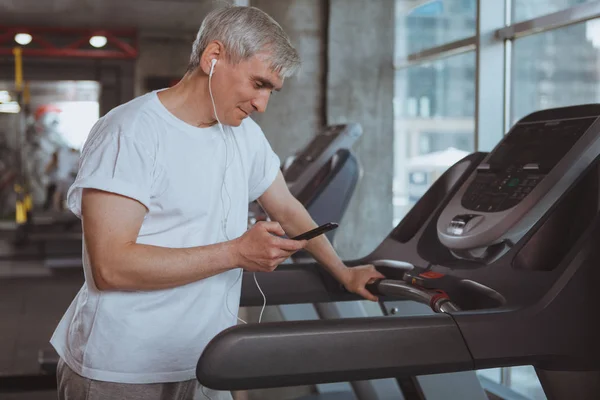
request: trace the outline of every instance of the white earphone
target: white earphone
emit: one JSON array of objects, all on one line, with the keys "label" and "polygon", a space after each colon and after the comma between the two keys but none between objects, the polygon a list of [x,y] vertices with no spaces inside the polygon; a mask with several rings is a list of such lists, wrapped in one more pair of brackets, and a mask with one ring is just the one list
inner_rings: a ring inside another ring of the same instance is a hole
[{"label": "white earphone", "polygon": [[212,59],[211,62],[211,66],[209,74],[209,77],[213,77],[212,76],[214,70],[214,67],[217,62],[217,59]]},{"label": "white earphone", "polygon": [[[222,193],[224,188],[229,200],[231,208],[231,199],[225,183],[227,170],[229,166],[228,163],[227,142],[225,133],[222,124],[219,119],[217,113],[211,86],[212,77],[217,60],[218,59],[211,59],[211,65],[209,73],[209,91],[213,107],[214,113],[223,136],[222,136],[225,144],[226,154],[226,158],[225,163],[226,163],[222,185],[221,196],[222,203],[224,208]],[[254,280],[256,285],[263,297],[263,304],[258,321],[260,324],[266,305],[266,297],[259,284],[256,277],[256,273],[253,273]],[[225,301],[226,307],[230,314],[235,317],[240,321],[246,324],[247,322],[232,313],[228,305],[228,297],[229,291],[239,280],[242,277],[243,271],[242,269],[238,277],[232,286],[228,289]],[[229,212],[229,207],[222,221],[222,227],[224,234],[226,240],[230,240],[227,234],[227,224]],[[237,142],[235,135],[233,139]]]}]

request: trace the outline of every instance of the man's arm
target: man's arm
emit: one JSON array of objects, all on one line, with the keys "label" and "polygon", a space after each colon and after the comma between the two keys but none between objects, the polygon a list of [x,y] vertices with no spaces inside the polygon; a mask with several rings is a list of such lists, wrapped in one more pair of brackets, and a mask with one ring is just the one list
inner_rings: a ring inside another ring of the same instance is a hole
[{"label": "man's arm", "polygon": [[82,211],[83,233],[95,283],[99,290],[151,290],[164,289],[183,285],[240,267],[250,271],[271,271],[286,258],[306,245],[306,241],[300,242],[280,238],[284,233],[279,224],[271,222],[258,224],[239,238],[218,244],[188,248],[169,248],[135,243],[147,210],[142,204],[130,198],[94,189],[84,189],[82,197]]},{"label": "man's arm", "polygon": [[[279,172],[274,182],[258,200],[260,204],[272,220],[279,222],[289,237],[295,236],[317,227],[317,225],[304,207],[289,191],[281,172]],[[333,276],[349,290],[371,300],[378,300],[364,287],[370,279],[385,278],[371,265],[349,268],[342,261],[325,235],[321,235],[307,242],[306,249],[312,254],[316,261],[329,271]]]}]

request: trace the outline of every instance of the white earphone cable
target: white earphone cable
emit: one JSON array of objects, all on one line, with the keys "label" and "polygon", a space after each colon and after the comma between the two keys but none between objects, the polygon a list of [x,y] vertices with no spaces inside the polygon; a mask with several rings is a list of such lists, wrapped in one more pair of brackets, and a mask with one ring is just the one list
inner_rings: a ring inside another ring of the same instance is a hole
[{"label": "white earphone cable", "polygon": [[[226,135],[221,122],[218,116],[212,90],[212,77],[216,61],[214,58],[211,62],[211,68],[209,74],[209,80],[208,84],[209,88],[209,92],[215,116],[222,134],[222,136],[225,146],[225,167],[221,189],[221,202],[223,210],[225,209],[225,204],[223,200],[223,189],[224,189],[229,200],[229,206],[221,225],[225,239],[230,240],[227,233],[227,223],[229,214],[231,207],[231,197],[228,191],[226,183],[226,175],[229,167],[228,156],[227,135]],[[242,276],[244,270],[240,269],[240,273],[234,283],[228,288],[225,301],[228,312],[239,321],[247,325],[247,322],[232,313],[228,304],[228,298],[230,290],[235,286]],[[256,278],[256,274],[254,271],[253,275],[255,283],[263,298],[263,305],[259,317],[259,323],[261,322],[264,311],[266,307],[266,297]],[[239,151],[239,146],[237,140],[234,136],[235,143]]]}]

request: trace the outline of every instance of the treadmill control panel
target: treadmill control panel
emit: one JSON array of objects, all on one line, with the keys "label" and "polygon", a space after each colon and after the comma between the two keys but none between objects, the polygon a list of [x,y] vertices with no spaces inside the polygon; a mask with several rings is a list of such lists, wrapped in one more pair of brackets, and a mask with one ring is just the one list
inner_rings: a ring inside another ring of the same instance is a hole
[{"label": "treadmill control panel", "polygon": [[569,120],[523,123],[516,126],[491,155],[487,163],[481,164],[478,168],[475,177],[462,197],[461,204],[465,209],[473,211],[493,213],[507,210],[519,204],[531,192],[565,155],[586,131],[596,119],[596,117]]},{"label": "treadmill control panel", "polygon": [[304,149],[302,151],[288,168],[285,173],[285,178],[287,182],[294,182],[304,171],[307,165],[315,161],[347,127],[347,125],[333,125],[328,127],[311,141],[308,146]]}]

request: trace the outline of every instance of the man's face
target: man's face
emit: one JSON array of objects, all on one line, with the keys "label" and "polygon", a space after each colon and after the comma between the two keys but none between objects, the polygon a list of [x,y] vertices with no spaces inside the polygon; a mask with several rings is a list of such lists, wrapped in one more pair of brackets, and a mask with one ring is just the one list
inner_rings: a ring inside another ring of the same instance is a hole
[{"label": "man's face", "polygon": [[234,65],[224,59],[220,59],[215,66],[211,83],[217,114],[222,124],[233,126],[239,126],[243,120],[255,111],[261,112],[265,111],[272,92],[280,90],[283,84],[283,79],[276,73],[271,70],[270,63],[267,59],[265,54],[257,54],[249,59]]}]

